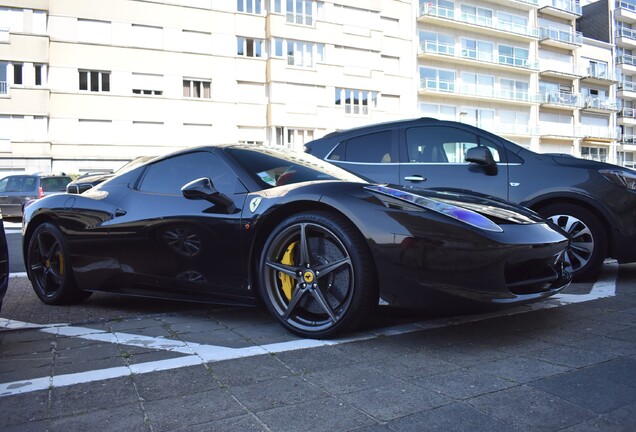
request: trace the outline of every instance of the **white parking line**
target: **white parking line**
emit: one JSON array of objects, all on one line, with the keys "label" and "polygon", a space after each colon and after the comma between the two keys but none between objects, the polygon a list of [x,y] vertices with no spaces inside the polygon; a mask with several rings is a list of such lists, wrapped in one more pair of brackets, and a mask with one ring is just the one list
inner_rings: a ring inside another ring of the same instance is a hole
[{"label": "white parking line", "polygon": [[0,397],[64,386],[172,369],[245,357],[333,345],[385,336],[398,335],[426,329],[430,329],[479,321],[499,316],[511,315],[598,299],[615,295],[618,264],[614,261],[607,261],[604,266],[602,273],[589,294],[560,294],[538,303],[520,306],[493,313],[439,319],[384,328],[351,335],[342,339],[324,340],[300,339],[286,342],[237,348],[209,345],[169,339],[71,326],[63,324],[42,325],[15,321],[0,318],[0,328],[9,329],[36,329],[43,332],[64,336],[187,354],[182,357],[97,370],[45,377],[0,384]]}]

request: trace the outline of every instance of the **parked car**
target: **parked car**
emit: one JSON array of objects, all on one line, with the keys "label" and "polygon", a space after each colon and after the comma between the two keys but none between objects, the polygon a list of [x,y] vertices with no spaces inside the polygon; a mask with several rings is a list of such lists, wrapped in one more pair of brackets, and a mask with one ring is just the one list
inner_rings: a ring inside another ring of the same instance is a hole
[{"label": "parked car", "polygon": [[5,297],[8,288],[9,272],[9,256],[7,243],[3,220],[0,214],[0,310],[1,310],[4,297]]},{"label": "parked car", "polygon": [[37,296],[46,304],[65,304],[88,297],[92,291],[253,306],[261,300],[282,325],[300,336],[322,338],[355,328],[373,316],[373,310],[379,303],[407,307],[466,302],[493,305],[505,305],[547,298],[569,284],[569,276],[562,268],[561,255],[569,242],[563,232],[551,228],[537,214],[514,204],[469,194],[450,192],[417,192],[371,184],[347,172],[304,153],[247,145],[231,145],[193,148],[159,158],[103,182],[80,195],[62,194],[39,199],[26,209],[23,224],[23,251],[27,272]]},{"label": "parked car", "polygon": [[401,185],[410,189],[431,188],[454,188],[473,191],[511,201],[533,209],[569,233],[571,242],[565,258],[568,270],[578,279],[586,279],[597,273],[606,257],[612,257],[621,262],[636,262],[636,171],[610,164],[562,155],[536,153],[494,134],[466,124],[429,118],[422,118],[371,125],[332,133],[306,144],[306,152],[347,170],[375,181]]},{"label": "parked car", "polygon": [[33,174],[31,175],[11,175],[0,179],[0,210],[4,218],[22,217],[24,206],[27,201],[41,198],[49,194],[63,192],[66,190],[66,185],[73,179],[65,174]]},{"label": "parked car", "polygon": [[122,173],[146,162],[154,158],[153,156],[140,156],[125,164],[114,173],[106,172],[95,172],[84,174],[68,184],[66,187],[66,192],[69,193],[79,194],[114,176],[116,174]]}]

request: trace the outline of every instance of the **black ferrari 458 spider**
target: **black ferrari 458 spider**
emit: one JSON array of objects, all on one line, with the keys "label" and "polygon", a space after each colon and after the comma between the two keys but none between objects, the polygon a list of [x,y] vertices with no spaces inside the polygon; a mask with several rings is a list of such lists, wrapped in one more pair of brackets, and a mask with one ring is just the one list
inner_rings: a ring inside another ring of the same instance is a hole
[{"label": "black ferrari 458 spider", "polygon": [[537,300],[554,294],[570,283],[560,258],[569,240],[533,212],[513,204],[476,195],[451,192],[427,192],[370,183],[307,154],[259,146],[229,145],[188,149],[162,157],[114,177],[80,195],[58,194],[40,199],[26,209],[23,221],[24,255],[28,275],[39,298],[47,304],[67,304],[85,299],[94,291],[226,304],[255,305],[262,303],[285,328],[303,337],[324,338],[357,328],[372,318],[378,303],[406,307],[431,307],[458,303],[507,304]]}]

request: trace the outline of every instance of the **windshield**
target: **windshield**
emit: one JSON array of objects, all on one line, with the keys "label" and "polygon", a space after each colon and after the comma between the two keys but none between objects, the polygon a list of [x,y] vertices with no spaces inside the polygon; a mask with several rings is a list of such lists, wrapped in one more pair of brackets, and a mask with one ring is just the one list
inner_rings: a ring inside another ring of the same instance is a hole
[{"label": "windshield", "polygon": [[247,171],[252,178],[260,184],[263,189],[290,184],[308,181],[331,180],[337,180],[366,183],[363,179],[337,167],[305,153],[282,149],[263,147],[256,147],[248,149],[231,147],[224,150]]}]

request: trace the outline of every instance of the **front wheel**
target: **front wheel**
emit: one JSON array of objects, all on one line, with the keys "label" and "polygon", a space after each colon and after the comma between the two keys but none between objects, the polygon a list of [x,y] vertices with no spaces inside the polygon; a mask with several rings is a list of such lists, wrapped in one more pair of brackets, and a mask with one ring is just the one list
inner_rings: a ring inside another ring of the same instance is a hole
[{"label": "front wheel", "polygon": [[586,280],[597,274],[603,262],[607,256],[608,244],[605,231],[600,220],[590,211],[582,207],[571,204],[552,204],[538,211],[541,215],[555,224],[567,233],[570,238],[570,244],[564,255],[565,270],[571,273],[575,280]]},{"label": "front wheel", "polygon": [[28,243],[26,268],[35,292],[43,303],[54,305],[70,304],[84,299],[90,296],[91,292],[79,291],[76,287],[69,260],[68,248],[62,233],[57,226],[50,223],[44,223],[35,229]]},{"label": "front wheel", "polygon": [[259,289],[261,297],[269,310],[284,327],[299,336],[312,338],[328,338],[344,331],[358,328],[369,318],[378,301],[377,283],[372,258],[364,241],[349,221],[335,214],[322,212],[296,214],[282,222],[271,234],[264,245],[259,264]]}]

